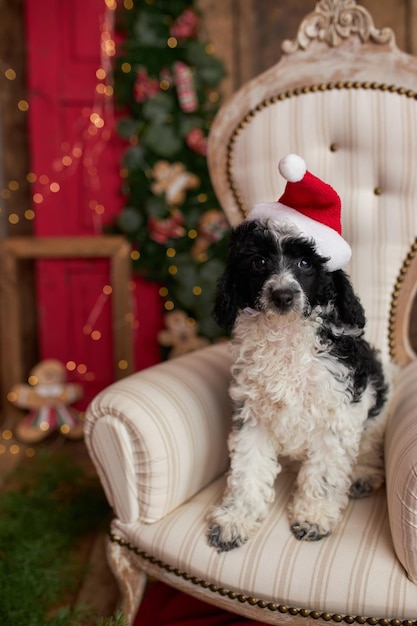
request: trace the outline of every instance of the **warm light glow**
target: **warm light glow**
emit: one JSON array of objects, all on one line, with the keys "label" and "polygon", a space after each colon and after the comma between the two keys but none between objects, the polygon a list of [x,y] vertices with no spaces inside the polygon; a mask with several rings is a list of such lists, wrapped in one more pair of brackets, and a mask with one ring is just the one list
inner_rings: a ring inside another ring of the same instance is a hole
[{"label": "warm light glow", "polygon": [[20,453],[20,446],[16,444],[14,444],[10,446],[9,451],[12,455],[16,455]]},{"label": "warm light glow", "polygon": [[36,174],[35,174],[31,172],[27,174],[26,177],[27,182],[32,183],[36,182],[37,178]]},{"label": "warm light glow", "polygon": [[13,436],[13,434],[11,430],[7,429],[2,432],[2,438],[5,440],[11,440]]},{"label": "warm light glow", "polygon": [[119,361],[118,364],[119,369],[123,370],[127,369],[128,365],[128,363],[127,361],[122,359],[122,360]]},{"label": "warm light glow", "polygon": [[166,301],[164,305],[164,308],[168,311],[172,311],[174,308],[174,303],[171,301]]},{"label": "warm light glow", "polygon": [[16,181],[14,180],[10,180],[8,186],[11,191],[17,191],[19,188],[19,183]]},{"label": "warm light glow", "polygon": [[54,182],[55,183],[51,183],[50,188],[51,192],[55,193],[59,192],[60,188],[60,185],[58,183]]},{"label": "warm light glow", "polygon": [[111,295],[112,291],[112,287],[109,285],[105,285],[103,288],[103,293],[106,295]]},{"label": "warm light glow", "polygon": [[43,201],[43,195],[39,193],[35,193],[33,196],[33,202],[36,204],[41,204]]},{"label": "warm light glow", "polygon": [[106,77],[106,72],[103,68],[99,68],[96,72],[96,75],[97,79],[102,80],[104,80]]},{"label": "warm light glow", "polygon": [[76,369],[79,374],[85,374],[87,371],[87,366],[84,364],[79,364]]},{"label": "warm light glow", "polygon": [[178,267],[174,265],[170,265],[168,268],[168,270],[169,274],[173,275],[177,274],[178,270]]},{"label": "warm light glow", "polygon": [[8,68],[4,73],[5,77],[9,80],[15,80],[16,78],[16,73],[12,68]]},{"label": "warm light glow", "polygon": [[202,290],[200,286],[194,286],[192,290],[193,294],[197,296],[201,295],[202,291]]},{"label": "warm light glow", "polygon": [[121,68],[122,72],[127,74],[128,73],[130,72],[132,68],[130,63],[126,62],[124,62],[123,64],[122,62]]},{"label": "warm light glow", "polygon": [[91,336],[91,339],[94,339],[92,340],[97,341],[101,339],[101,332],[97,330],[96,330],[92,332],[90,336]]},{"label": "warm light glow", "polygon": [[73,162],[71,157],[68,156],[64,156],[62,159],[62,164],[65,166],[70,166],[72,163]]},{"label": "warm light glow", "polygon": [[14,224],[12,225],[19,223],[20,219],[18,215],[15,213],[11,213],[9,216],[8,220],[10,224]]},{"label": "warm light glow", "polygon": [[17,105],[18,109],[23,112],[24,112],[28,111],[29,107],[29,105],[27,101],[25,100],[20,100]]},{"label": "warm light glow", "polygon": [[193,229],[190,229],[188,232],[188,236],[190,239],[194,239],[197,238],[198,234],[197,230]]},{"label": "warm light glow", "polygon": [[172,258],[176,256],[176,250],[173,248],[168,248],[166,251],[166,256],[170,258]]},{"label": "warm light glow", "polygon": [[31,209],[29,209],[25,211],[24,216],[26,220],[30,221],[34,219],[35,217],[35,212]]},{"label": "warm light glow", "polygon": [[76,158],[78,158],[82,156],[82,149],[78,147],[74,147],[72,151],[72,155]]},{"label": "warm light glow", "polygon": [[39,382],[37,377],[35,375],[31,375],[28,379],[29,384],[33,386],[35,386]]},{"label": "warm light glow", "polygon": [[168,294],[168,289],[165,287],[161,287],[159,290],[159,295],[162,297],[166,297]]},{"label": "warm light glow", "polygon": [[174,37],[170,37],[169,39],[168,37],[167,43],[168,47],[172,48],[176,48],[178,44],[177,39]]},{"label": "warm light glow", "polygon": [[49,182],[49,177],[46,175],[44,174],[39,177],[39,183],[42,185],[47,185]]},{"label": "warm light glow", "polygon": [[49,423],[45,421],[44,421],[39,424],[39,428],[43,431],[48,431],[50,427]]},{"label": "warm light glow", "polygon": [[76,368],[76,363],[73,361],[68,361],[66,364],[66,369],[69,371],[74,371]]},{"label": "warm light glow", "polygon": [[62,434],[65,434],[69,433],[70,429],[69,425],[67,424],[63,424],[60,428],[60,430]]},{"label": "warm light glow", "polygon": [[140,254],[139,251],[135,250],[133,250],[130,255],[131,259],[134,260],[138,260],[140,258]]}]

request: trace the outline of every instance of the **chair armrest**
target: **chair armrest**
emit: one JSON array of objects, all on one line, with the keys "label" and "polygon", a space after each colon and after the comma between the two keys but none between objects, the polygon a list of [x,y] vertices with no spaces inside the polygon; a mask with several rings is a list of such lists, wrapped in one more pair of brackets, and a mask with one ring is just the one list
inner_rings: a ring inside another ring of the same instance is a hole
[{"label": "chair armrest", "polygon": [[109,502],[120,520],[129,523],[137,521],[152,522],[162,518],[224,472],[228,464],[227,438],[231,421],[231,405],[228,393],[230,362],[228,343],[222,343],[167,361],[118,381],[100,393],[91,403],[86,412],[85,439],[88,450],[97,470]]},{"label": "chair armrest", "polygon": [[417,584],[417,361],[413,361],[401,371],[395,383],[385,441],[385,453],[387,501],[391,532],[395,551],[398,558],[404,567],[410,580]]}]

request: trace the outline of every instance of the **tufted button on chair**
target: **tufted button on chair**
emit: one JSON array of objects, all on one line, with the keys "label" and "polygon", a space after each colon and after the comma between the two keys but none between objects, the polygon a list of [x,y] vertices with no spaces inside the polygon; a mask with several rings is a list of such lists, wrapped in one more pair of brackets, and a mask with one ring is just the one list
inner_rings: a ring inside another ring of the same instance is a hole
[{"label": "tufted button on chair", "polygon": [[228,462],[226,441],[230,425],[231,409],[228,394],[230,360],[227,342],[203,349],[127,377],[100,393],[87,410],[85,440],[115,514],[107,553],[122,593],[122,605],[130,624],[139,606],[148,574],[201,599],[264,623],[306,625],[340,622],[413,626],[417,623],[417,363],[409,338],[409,323],[417,282],[417,60],[397,49],[391,29],[377,30],[369,13],[352,0],[321,0],[300,25],[296,40],[283,42],[284,55],[278,64],[244,86],[220,111],[209,136],[209,165],[215,189],[231,224],[238,224],[255,202],[274,201],[282,194],[284,182],[277,173],[278,159],[290,152],[300,153],[317,176],[331,184],[342,197],[344,235],[354,251],[348,270],[368,314],[367,334],[394,375],[385,453],[386,486],[366,499],[351,501],[333,535],[316,543],[297,542],[291,533],[286,512],[295,476],[289,470],[277,478],[275,502],[260,531],[243,547],[220,555],[206,543],[207,510],[221,499]]}]

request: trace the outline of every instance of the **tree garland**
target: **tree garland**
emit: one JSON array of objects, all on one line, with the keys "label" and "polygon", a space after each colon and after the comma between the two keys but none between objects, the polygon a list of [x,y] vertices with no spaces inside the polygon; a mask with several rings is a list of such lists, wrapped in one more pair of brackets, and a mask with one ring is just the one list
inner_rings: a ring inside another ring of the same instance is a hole
[{"label": "tree garland", "polygon": [[217,87],[225,72],[222,63],[214,56],[212,44],[200,41],[198,34],[200,19],[193,0],[128,0],[119,14],[118,27],[122,34],[115,69],[115,97],[124,113],[118,127],[120,135],[129,141],[123,160],[125,206],[117,219],[117,229],[128,237],[134,247],[134,270],[149,279],[161,283],[166,312],[176,309],[184,310],[198,324],[201,334],[212,340],[221,335],[221,331],[211,317],[216,283],[224,265],[227,245],[228,225],[211,185],[207,167],[207,137],[211,123],[219,107],[220,97]]}]

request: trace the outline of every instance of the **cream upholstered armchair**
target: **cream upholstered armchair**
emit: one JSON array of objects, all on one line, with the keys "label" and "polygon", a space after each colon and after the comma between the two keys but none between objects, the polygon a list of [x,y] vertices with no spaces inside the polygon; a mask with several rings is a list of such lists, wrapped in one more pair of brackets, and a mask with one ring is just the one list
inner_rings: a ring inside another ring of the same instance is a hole
[{"label": "cream upholstered armchair", "polygon": [[278,160],[289,151],[302,155],[315,174],[335,187],[342,197],[344,236],[354,249],[349,273],[365,307],[368,319],[367,336],[380,350],[386,366],[395,372],[386,444],[386,486],[364,500],[351,501],[334,534],[318,543],[297,542],[290,531],[286,510],[295,476],[290,471],[279,474],[276,500],[259,533],[243,547],[220,555],[207,544],[207,510],[221,499],[228,462],[226,443],[231,417],[228,388],[230,362],[227,343],[212,346],[134,374],[103,391],[88,408],[85,428],[86,442],[114,512],[108,555],[122,592],[123,607],[130,622],[134,617],[149,574],[197,597],[262,622],[311,625],[326,622],[417,625],[417,362],[408,337],[410,312],[417,287],[417,59],[398,51],[391,29],[377,30],[368,12],[351,0],[322,0],[301,24],[296,40],[283,43],[284,56],[278,64],[243,87],[221,110],[210,133],[209,166],[218,196],[231,223],[236,225],[255,202],[276,200],[284,190],[277,169]]}]

